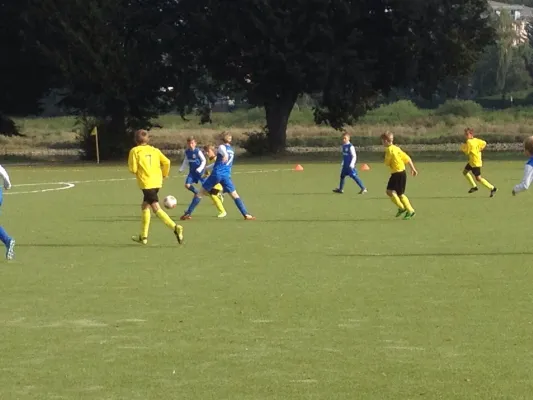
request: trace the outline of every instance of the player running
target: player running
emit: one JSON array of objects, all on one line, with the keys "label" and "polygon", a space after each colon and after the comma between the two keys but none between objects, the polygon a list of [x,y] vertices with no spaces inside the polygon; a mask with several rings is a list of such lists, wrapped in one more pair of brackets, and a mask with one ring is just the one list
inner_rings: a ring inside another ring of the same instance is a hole
[{"label": "player running", "polygon": [[149,140],[148,132],[144,130],[140,130],[135,133],[135,140],[138,145],[130,150],[128,161],[129,171],[136,175],[138,185],[143,193],[143,201],[141,206],[142,214],[142,223],[141,234],[132,237],[132,240],[138,243],[147,244],[151,215],[150,210],[173,231],[179,244],[183,243],[183,227],[175,223],[159,205],[158,193],[162,186],[163,178],[168,177],[170,170],[170,160],[158,149],[148,144]]},{"label": "player running", "polygon": [[[5,256],[7,260],[13,259],[15,254],[14,255],[15,240],[11,237],[10,237],[2,226],[0,226],[0,239],[5,246],[6,250]],[[6,170],[0,165],[0,175],[3,180],[3,186],[5,190],[11,189],[11,183],[10,178]],[[3,199],[3,192],[0,186],[0,206],[2,205]]]},{"label": "player running", "polygon": [[203,183],[203,193],[207,195],[219,193],[215,188],[216,184],[221,184],[224,192],[230,193],[237,207],[243,216],[245,220],[255,220],[255,218],[247,212],[245,205],[239,196],[233,183],[231,177],[232,170],[235,154],[231,145],[232,137],[229,133],[223,134],[223,143],[217,148],[216,159],[211,174]]}]

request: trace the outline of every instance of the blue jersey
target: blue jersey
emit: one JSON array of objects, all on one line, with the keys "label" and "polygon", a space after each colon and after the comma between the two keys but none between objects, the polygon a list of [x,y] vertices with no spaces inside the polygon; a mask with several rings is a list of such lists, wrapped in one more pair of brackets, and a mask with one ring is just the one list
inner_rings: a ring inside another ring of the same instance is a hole
[{"label": "blue jersey", "polygon": [[186,159],[189,165],[190,172],[196,172],[197,168],[202,164],[202,160],[200,157],[199,152],[200,154],[200,149],[196,148],[194,150],[188,149],[185,152]]},{"label": "blue jersey", "polygon": [[342,165],[343,169],[348,169],[353,168],[355,167],[356,157],[355,148],[351,143],[347,143],[342,145],[342,150],[343,158]]},{"label": "blue jersey", "polygon": [[[217,152],[216,160],[213,169],[213,174],[221,176],[231,176],[231,173],[235,154],[233,148],[228,144],[222,144],[219,148]],[[223,162],[225,157],[227,157],[227,162]]]}]

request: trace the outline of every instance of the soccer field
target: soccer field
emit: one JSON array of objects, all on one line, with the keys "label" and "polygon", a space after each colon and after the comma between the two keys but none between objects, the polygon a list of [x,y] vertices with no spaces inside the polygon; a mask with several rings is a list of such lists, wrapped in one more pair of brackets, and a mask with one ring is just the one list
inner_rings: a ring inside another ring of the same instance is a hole
[{"label": "soccer field", "polygon": [[[511,188],[522,178],[523,162],[492,162],[483,169],[484,176],[501,189],[492,200],[484,188],[472,196],[461,173],[464,162],[416,164],[421,176],[408,179],[407,193],[418,213],[412,221],[395,220],[396,207],[383,194],[389,174],[383,166],[374,162],[370,171],[360,173],[370,192],[360,197],[356,185],[348,180],[344,196],[330,193],[338,183],[339,164],[304,164],[304,172],[293,172],[290,165],[236,165],[234,179],[237,189],[256,221],[243,221],[232,201],[226,197],[227,218],[219,221],[208,198],[198,207],[193,220],[185,222],[185,245],[178,246],[172,232],[153,217],[148,247],[142,247],[129,240],[140,229],[140,193],[125,167],[7,167],[15,187],[5,196],[0,222],[17,240],[16,261],[0,263],[0,399],[196,399],[200,400],[327,399],[533,399],[533,278],[532,193],[511,197]],[[183,187],[183,177],[175,176],[165,182],[161,195],[174,194],[180,205],[170,213],[178,219],[192,197]]]}]

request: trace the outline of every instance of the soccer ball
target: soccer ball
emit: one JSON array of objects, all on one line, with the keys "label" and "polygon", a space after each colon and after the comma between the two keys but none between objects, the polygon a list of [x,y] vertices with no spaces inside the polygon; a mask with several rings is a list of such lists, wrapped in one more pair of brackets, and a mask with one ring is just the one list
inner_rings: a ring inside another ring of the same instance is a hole
[{"label": "soccer ball", "polygon": [[176,207],[177,203],[177,201],[175,197],[171,195],[165,197],[163,203],[166,209],[172,209]]}]

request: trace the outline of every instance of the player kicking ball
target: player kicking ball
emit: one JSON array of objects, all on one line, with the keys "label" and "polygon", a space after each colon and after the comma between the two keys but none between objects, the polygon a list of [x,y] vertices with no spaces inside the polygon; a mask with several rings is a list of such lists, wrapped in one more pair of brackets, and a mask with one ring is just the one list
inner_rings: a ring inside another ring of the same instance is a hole
[{"label": "player kicking ball", "polygon": [[[5,256],[7,260],[11,260],[14,258],[14,254],[15,240],[11,237],[10,237],[2,226],[0,226],[0,239],[6,248],[6,252]],[[11,187],[11,182],[8,174],[6,170],[0,165],[0,175],[3,180],[3,186],[5,190],[9,190]],[[3,192],[0,186],[0,206],[2,205],[3,199]]]},{"label": "player kicking ball", "polygon": [[245,220],[256,220],[253,216],[248,213],[244,204],[237,192],[231,178],[233,163],[235,156],[234,150],[231,145],[232,137],[230,134],[224,134],[223,138],[223,142],[217,149],[215,162],[211,173],[203,183],[203,193],[206,195],[216,195],[220,192],[215,188],[217,184],[221,185],[224,192],[229,193],[233,199],[237,207],[243,216]]},{"label": "player kicking ball", "polygon": [[168,177],[170,170],[170,160],[158,149],[148,144],[149,140],[148,132],[144,130],[140,130],[135,133],[136,146],[130,150],[128,161],[129,171],[136,175],[138,185],[143,193],[143,201],[141,206],[142,214],[142,221],[141,234],[132,237],[133,241],[146,245],[148,241],[148,237],[151,215],[151,210],[168,227],[172,230],[179,244],[183,244],[183,227],[175,223],[159,205],[158,193],[162,186],[163,178]]}]

